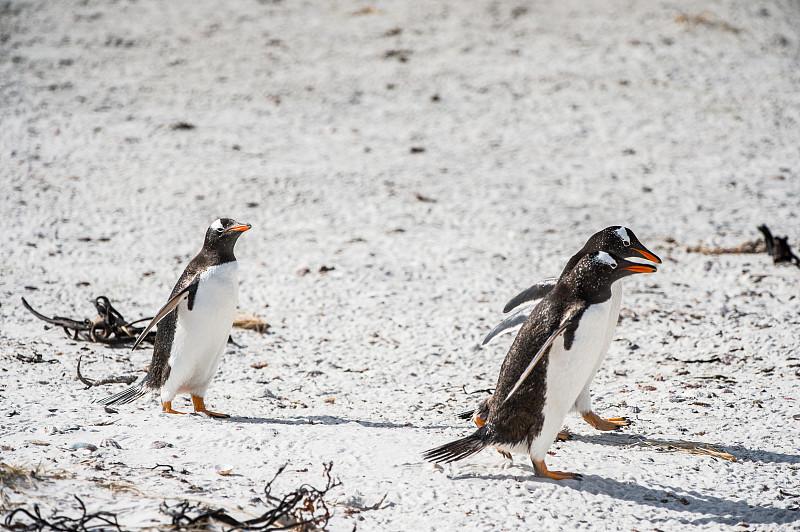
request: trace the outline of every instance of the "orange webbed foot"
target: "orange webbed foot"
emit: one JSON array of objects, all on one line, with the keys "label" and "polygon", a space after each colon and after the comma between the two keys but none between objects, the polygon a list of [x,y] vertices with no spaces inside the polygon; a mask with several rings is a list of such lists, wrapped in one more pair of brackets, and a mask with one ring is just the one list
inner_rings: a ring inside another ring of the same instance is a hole
[{"label": "orange webbed foot", "polygon": [[203,397],[191,396],[194,407],[195,413],[202,413],[206,414],[211,417],[220,418],[229,418],[229,415],[215,412],[208,410],[205,406]]},{"label": "orange webbed foot", "polygon": [[565,480],[569,479],[576,480],[581,480],[582,478],[580,474],[573,473],[569,472],[551,471],[548,470],[543,460],[541,461],[532,460],[533,466],[537,477],[553,479],[554,480]]},{"label": "orange webbed foot", "polygon": [[601,418],[595,413],[590,411],[590,412],[582,414],[583,419],[597,430],[606,431],[619,430],[621,427],[630,425],[630,421],[625,418],[618,417],[614,418]]},{"label": "orange webbed foot", "polygon": [[558,433],[556,437],[556,441],[567,441],[573,438],[572,437],[572,436],[568,431],[564,430]]},{"label": "orange webbed foot", "polygon": [[179,411],[173,410],[171,405],[171,401],[167,401],[162,403],[162,412],[166,413],[175,414],[186,414],[185,412],[181,412]]}]

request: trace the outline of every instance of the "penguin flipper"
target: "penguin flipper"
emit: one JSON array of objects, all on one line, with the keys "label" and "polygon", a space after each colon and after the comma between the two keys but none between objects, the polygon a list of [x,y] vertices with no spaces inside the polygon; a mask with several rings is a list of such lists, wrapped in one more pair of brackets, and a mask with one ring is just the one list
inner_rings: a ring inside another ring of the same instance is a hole
[{"label": "penguin flipper", "polygon": [[492,434],[491,425],[487,424],[480,428],[471,435],[424,452],[423,458],[434,463],[449,462],[457,461],[477,453],[492,444]]},{"label": "penguin flipper", "polygon": [[181,290],[165,304],[147,326],[140,334],[136,340],[131,350],[135,350],[138,345],[142,342],[150,330],[154,327],[185,298],[189,298],[189,310],[191,310],[194,298],[198,285],[197,279]]},{"label": "penguin flipper", "polygon": [[533,306],[522,308],[506,318],[489,332],[482,342],[482,345],[485,345],[498,335],[512,332],[521,326],[527,319],[535,307]]},{"label": "penguin flipper", "polygon": [[537,283],[519,293],[506,303],[503,312],[506,313],[515,308],[516,308],[525,303],[543,298],[546,294],[550,292],[556,284],[558,280],[557,278],[548,278]]},{"label": "penguin flipper", "polygon": [[559,327],[550,335],[537,352],[504,400],[503,403],[509,400],[522,384],[539,361],[547,349],[555,340],[558,336],[564,332],[577,312],[573,311],[566,317],[562,321]]}]

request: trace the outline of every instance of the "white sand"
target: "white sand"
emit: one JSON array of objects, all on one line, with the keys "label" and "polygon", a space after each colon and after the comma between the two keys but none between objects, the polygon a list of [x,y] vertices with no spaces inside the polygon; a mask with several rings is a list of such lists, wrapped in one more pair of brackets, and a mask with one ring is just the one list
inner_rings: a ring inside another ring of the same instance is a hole
[{"label": "white sand", "polygon": [[[800,240],[800,10],[796,2],[456,2],[167,1],[63,2],[13,0],[0,5],[0,210],[3,214],[0,401],[1,462],[72,473],[73,478],[36,481],[19,491],[3,488],[5,510],[22,503],[76,515],[75,493],[93,510],[116,511],[125,527],[168,523],[157,507],[168,496],[262,514],[263,485],[288,461],[275,489],[279,494],[306,482],[322,487],[322,463],[331,460],[342,485],[331,492],[332,530],[689,529],[799,529],[798,268],[775,266],[767,255],[708,255],[687,252],[687,245],[732,246],[760,237],[755,226],[764,222],[796,246]],[[476,349],[509,297],[532,282],[556,274],[590,234],[611,223],[626,224],[665,261],[657,274],[629,279],[616,338],[594,384],[594,404],[600,414],[630,416],[636,423],[617,434],[598,433],[575,416],[566,420],[576,439],[552,446],[549,467],[583,473],[583,482],[537,480],[525,456],[508,463],[492,450],[442,469],[422,461],[421,452],[473,430],[455,416],[486,396],[462,392],[492,387],[511,337]],[[105,293],[128,319],[151,315],[161,306],[184,265],[198,251],[206,225],[222,214],[254,225],[239,242],[240,306],[273,324],[268,335],[239,330],[206,397],[209,408],[235,415],[228,421],[162,414],[155,395],[108,414],[90,402],[122,388],[120,384],[86,390],[74,376],[78,357],[88,377],[142,373],[151,350],[130,351],[71,341],[21,308],[21,295],[45,313],[94,318],[91,299]],[[639,437],[723,445],[738,462],[629,444]],[[73,443],[99,444],[111,438],[121,446],[72,451]],[[113,492],[108,482],[129,482],[140,491]],[[348,515],[348,509],[372,505],[387,495],[379,509]],[[154,465],[167,464],[182,472],[163,476]],[[17,358],[37,355],[54,363],[27,363]],[[214,467],[228,464],[234,472],[221,478]],[[191,131],[170,128],[180,120],[195,125]],[[173,447],[150,449],[155,440]]]}]

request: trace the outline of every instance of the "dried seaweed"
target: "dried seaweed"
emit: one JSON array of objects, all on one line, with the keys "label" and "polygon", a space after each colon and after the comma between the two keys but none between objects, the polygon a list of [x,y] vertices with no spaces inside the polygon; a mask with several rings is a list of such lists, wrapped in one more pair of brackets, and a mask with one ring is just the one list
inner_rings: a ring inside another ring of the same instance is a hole
[{"label": "dried seaweed", "polygon": [[701,245],[687,247],[686,251],[692,253],[699,253],[709,255],[734,254],[753,254],[765,252],[767,250],[764,244],[761,240],[752,240],[733,247],[709,247]]},{"label": "dried seaweed", "polygon": [[641,445],[659,448],[669,451],[687,452],[691,454],[701,454],[734,462],[738,461],[736,457],[729,453],[723,448],[700,442],[695,442],[683,440],[672,441],[642,438],[630,445],[635,446]]},{"label": "dried seaweed", "polygon": [[788,244],[788,236],[780,237],[774,236],[766,225],[762,224],[756,228],[763,234],[763,239],[748,241],[733,247],[708,247],[703,245],[691,246],[687,247],[686,251],[692,253],[699,253],[709,255],[734,254],[753,254],[765,252],[771,256],[775,264],[782,263],[793,263],[800,268],[800,257],[794,254]]},{"label": "dried seaweed", "polygon": [[734,26],[727,22],[720,19],[714,14],[709,11],[704,11],[696,15],[690,15],[683,13],[677,16],[674,22],[688,25],[689,26],[703,26],[712,29],[717,29],[735,34],[739,34],[743,31],[741,28]]},{"label": "dried seaweed", "polygon": [[800,258],[794,254],[788,244],[788,236],[780,237],[774,236],[766,225],[763,224],[757,227],[763,235],[767,253],[772,257],[775,264],[787,262],[793,263],[800,268]]},{"label": "dried seaweed", "polygon": [[42,517],[38,504],[34,505],[32,511],[22,508],[18,508],[8,513],[2,525],[5,529],[25,532],[32,531],[50,530],[68,532],[86,532],[96,530],[109,530],[114,529],[119,532],[123,531],[118,522],[116,514],[103,511],[88,513],[83,502],[77,495],[73,495],[80,506],[82,514],[75,518],[62,515],[55,515],[49,518]]},{"label": "dried seaweed", "polygon": [[[309,530],[324,529],[331,516],[325,498],[329,490],[341,484],[331,477],[332,462],[324,465],[326,484],[323,490],[304,484],[282,497],[272,495],[272,484],[287,466],[281,466],[271,481],[266,484],[264,492],[267,503],[275,506],[258,517],[239,522],[222,508],[213,509],[200,503],[184,501],[171,506],[164,502],[160,506],[161,511],[170,518],[169,529],[176,531],[209,529],[212,522],[223,524],[226,530],[253,530],[266,532],[289,529],[298,530]],[[108,511],[88,512],[82,500],[74,495],[80,506],[81,515],[72,517],[55,513],[50,517],[43,516],[39,505],[34,504],[32,509],[18,508],[8,513],[0,526],[8,530],[27,532],[50,530],[61,532],[83,532],[115,530],[119,532],[126,532],[119,523],[116,514]],[[8,471],[15,478],[20,477],[20,471]]]},{"label": "dried seaweed", "polygon": [[121,383],[130,385],[137,380],[137,377],[132,375],[107,377],[99,380],[92,380],[85,377],[81,374],[80,365],[83,356],[79,356],[77,364],[77,376],[80,381],[86,385],[86,389],[107,384],[114,384]]},{"label": "dried seaweed", "polygon": [[270,326],[270,324],[263,321],[257,316],[255,314],[243,312],[239,312],[235,317],[232,327],[237,328],[256,331],[263,334]]},{"label": "dried seaweed", "polygon": [[[87,319],[79,320],[58,316],[48,317],[33,309],[25,299],[21,297],[23,306],[35,316],[46,322],[63,328],[68,337],[78,340],[114,345],[132,343],[145,328],[134,325],[141,322],[149,321],[153,318],[143,318],[129,322],[111,305],[109,299],[104,296],[99,296],[94,301],[95,308],[98,314],[98,318],[91,320]],[[155,339],[155,332],[151,331],[144,340],[153,343]]]},{"label": "dried seaweed", "polygon": [[260,516],[249,520],[240,521],[232,517],[223,508],[213,509],[185,501],[170,507],[163,502],[160,509],[172,519],[172,530],[190,530],[204,528],[212,521],[217,521],[234,529],[266,531],[284,530],[288,528],[300,530],[309,530],[325,527],[330,519],[330,513],[324,498],[328,491],[341,483],[331,477],[332,462],[324,465],[324,473],[327,479],[325,488],[321,490],[306,484],[302,485],[290,493],[281,497],[274,496],[271,492],[273,482],[283,472],[287,465],[283,465],[264,489],[266,499],[276,506]]}]

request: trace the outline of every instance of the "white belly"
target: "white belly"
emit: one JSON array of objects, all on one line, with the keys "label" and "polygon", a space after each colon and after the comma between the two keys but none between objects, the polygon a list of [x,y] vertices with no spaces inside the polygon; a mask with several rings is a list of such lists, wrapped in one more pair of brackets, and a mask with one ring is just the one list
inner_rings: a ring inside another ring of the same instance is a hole
[{"label": "white belly", "polygon": [[544,422],[540,435],[532,443],[530,453],[534,459],[542,460],[559,431],[567,414],[595,372],[608,346],[606,340],[608,336],[609,316],[614,304],[613,297],[604,303],[590,306],[582,315],[569,352],[564,349],[564,334],[554,341],[549,354],[546,381],[545,403],[543,408]]},{"label": "white belly", "polygon": [[237,262],[233,261],[219,266],[211,267],[201,275],[191,311],[186,300],[182,301],[177,308],[176,328],[169,360],[170,375],[162,390],[162,401],[170,401],[178,393],[188,393],[202,397],[216,371],[227,343],[237,306],[238,284]]},{"label": "white belly", "polygon": [[598,344],[598,351],[592,355],[595,361],[593,370],[586,381],[583,389],[576,401],[572,409],[583,414],[590,412],[592,409],[591,405],[590,388],[595,375],[602,363],[606,355],[614,336],[621,306],[622,294],[622,281],[617,281],[612,286],[612,295],[608,312],[606,334],[602,343]]}]

